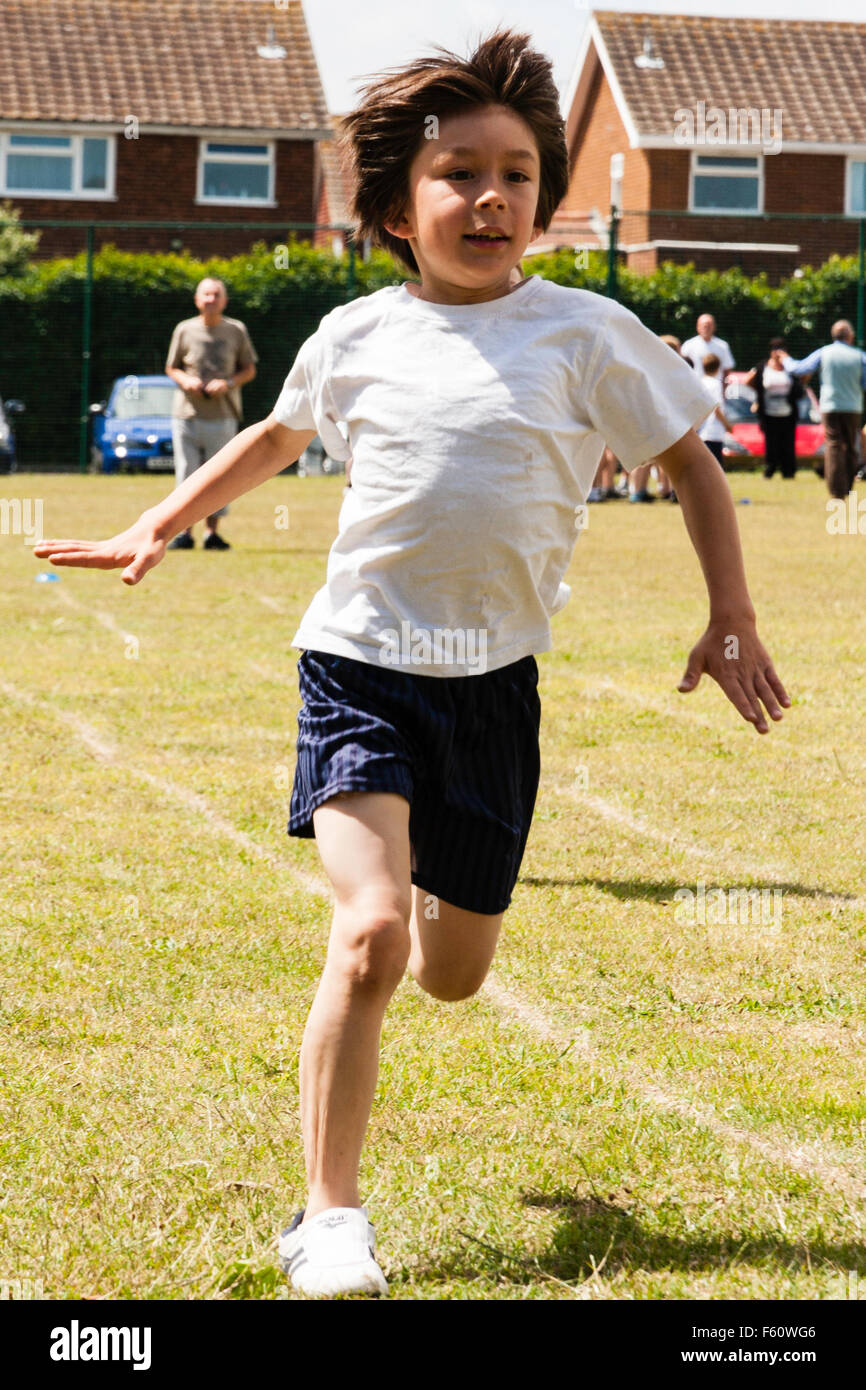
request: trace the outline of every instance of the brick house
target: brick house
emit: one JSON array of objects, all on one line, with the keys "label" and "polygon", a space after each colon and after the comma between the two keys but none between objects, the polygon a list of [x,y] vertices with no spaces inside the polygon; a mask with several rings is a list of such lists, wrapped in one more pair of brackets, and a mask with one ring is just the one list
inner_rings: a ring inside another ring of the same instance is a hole
[{"label": "brick house", "polygon": [[[25,220],[173,220],[190,224],[182,231],[107,228],[96,232],[96,245],[109,241],[128,250],[186,248],[195,254],[235,254],[259,239],[281,241],[290,222],[313,222],[321,203],[324,174],[319,142],[332,139],[332,127],[300,0],[1,0],[0,25],[0,199],[10,199]],[[74,253],[84,245],[81,229],[45,228],[38,249],[39,256]],[[197,223],[273,223],[273,233],[195,229]]]},{"label": "brick house", "polygon": [[341,225],[352,226],[354,220],[350,213],[350,181],[337,153],[343,115],[332,114],[330,118],[333,135],[332,141],[323,142],[317,147],[321,162],[322,175],[315,219],[321,229],[314,234],[315,245],[341,252],[347,244],[348,234],[336,229]]},{"label": "brick house", "polygon": [[611,201],[623,212],[619,230],[620,259],[638,271],[650,271],[663,261],[694,262],[698,269],[741,267],[750,275],[764,269],[774,282],[802,264],[818,264],[833,252],[852,255],[858,248],[858,217],[866,216],[866,106],[862,99],[866,57],[866,24],[708,17],[595,11],[589,19],[564,107],[571,168],[570,187],[547,234],[532,245],[533,252],[558,246],[606,246]]}]

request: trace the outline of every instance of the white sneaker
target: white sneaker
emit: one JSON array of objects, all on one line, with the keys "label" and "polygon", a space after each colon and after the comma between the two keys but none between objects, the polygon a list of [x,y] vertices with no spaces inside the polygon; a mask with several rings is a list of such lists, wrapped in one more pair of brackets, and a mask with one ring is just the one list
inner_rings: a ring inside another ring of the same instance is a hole
[{"label": "white sneaker", "polygon": [[288,1228],[282,1232],[279,1242],[280,1267],[289,1275],[294,1288],[312,1297],[331,1297],[351,1293],[388,1294],[388,1285],[374,1257],[375,1233],[364,1208],[334,1208],[321,1212],[305,1223],[303,1211],[297,1214]]}]

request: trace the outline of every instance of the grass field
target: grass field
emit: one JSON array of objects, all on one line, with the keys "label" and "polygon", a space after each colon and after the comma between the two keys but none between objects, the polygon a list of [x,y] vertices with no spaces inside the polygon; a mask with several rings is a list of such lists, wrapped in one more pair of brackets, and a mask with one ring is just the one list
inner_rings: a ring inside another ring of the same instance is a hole
[{"label": "grass field", "polygon": [[[707,615],[702,579],[677,507],[595,506],[571,567],[572,603],[553,620],[555,651],[541,656],[542,780],[530,842],[489,983],[471,1002],[434,1003],[406,977],[385,1018],[380,1084],[364,1158],[363,1187],[396,1299],[837,1299],[866,1294],[866,1117],[864,983],[866,956],[866,536],[827,534],[824,487],[809,472],[791,483],[733,476],[758,627],[794,702],[782,723],[761,739],[706,681],[688,698],[674,690]],[[305,1195],[297,1093],[297,1053],[324,952],[331,907],[315,844],[285,837],[299,696],[291,635],[325,571],[343,480],[278,478],[235,504],[224,528],[232,553],[175,552],[131,591],[113,574],[62,569],[59,584],[34,583],[40,563],[16,535],[0,535],[3,709],[0,1149],[0,1279],[42,1278],[47,1298],[266,1299],[292,1297],[275,1265],[275,1236]],[[45,536],[111,536],[167,491],[166,479],[20,476],[2,479],[3,495],[43,498]],[[677,890],[776,890],[771,920],[733,908],[721,922],[685,922]]]}]

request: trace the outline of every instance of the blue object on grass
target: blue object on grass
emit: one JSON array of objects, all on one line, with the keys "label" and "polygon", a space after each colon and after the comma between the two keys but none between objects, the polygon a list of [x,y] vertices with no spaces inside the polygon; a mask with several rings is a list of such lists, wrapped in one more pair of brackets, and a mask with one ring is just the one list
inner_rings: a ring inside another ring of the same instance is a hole
[{"label": "blue object on grass", "polygon": [[747,498],[741,498],[737,500],[739,505],[751,505],[751,499]]},{"label": "blue object on grass", "polygon": [[36,582],[59,582],[61,578],[59,574],[49,571],[45,571],[36,574],[35,579]]}]

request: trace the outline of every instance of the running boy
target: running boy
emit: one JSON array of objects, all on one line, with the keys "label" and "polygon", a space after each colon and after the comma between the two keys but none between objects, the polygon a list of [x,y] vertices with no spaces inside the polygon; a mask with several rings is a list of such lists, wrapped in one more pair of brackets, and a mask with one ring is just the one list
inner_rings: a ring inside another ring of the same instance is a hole
[{"label": "running boy", "polygon": [[[271,416],[247,429],[129,530],[106,542],[44,541],[34,551],[58,564],[123,568],[122,580],[134,585],[159,561],[172,536],[285,468],[318,432],[330,454],[354,462],[326,575],[295,636],[302,699],[289,833],[315,837],[337,900],[324,970],[307,1023],[301,1055],[301,1101],[309,1196],[280,1242],[280,1260],[298,1289],[317,1295],[386,1291],[357,1184],[360,1156],[376,1082],[380,1031],[385,1008],[406,968],[438,1000],[461,1000],[478,990],[490,965],[526,843],[537,788],[539,708],[535,654],[551,649],[549,618],[559,603],[575,537],[575,508],[585,503],[606,440],[628,470],[657,457],[674,484],[709,590],[710,623],[691,653],[679,690],[694,690],[704,671],[718,682],[739,713],[763,734],[790,701],[756,633],[728,482],[693,429],[710,404],[695,374],[628,311],[603,297],[533,277],[511,280],[528,243],[548,225],[568,186],[567,150],[550,62],[529,48],[527,37],[501,30],[465,60],[443,51],[373,80],[346,121],[360,236],[372,236],[420,275],[420,283],[389,287],[332,310],[302,347]],[[731,635],[738,637],[739,659],[724,659]]]}]

